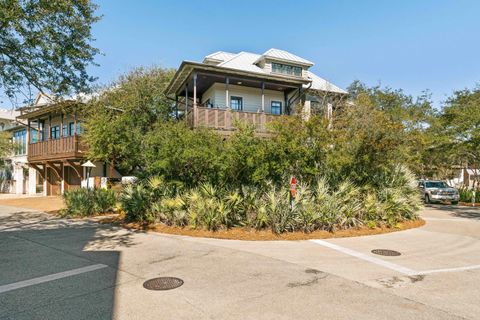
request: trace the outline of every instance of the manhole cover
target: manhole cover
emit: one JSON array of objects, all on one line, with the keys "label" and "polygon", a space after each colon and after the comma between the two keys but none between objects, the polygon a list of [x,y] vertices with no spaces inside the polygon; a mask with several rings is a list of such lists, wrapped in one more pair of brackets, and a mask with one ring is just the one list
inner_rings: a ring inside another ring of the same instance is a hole
[{"label": "manhole cover", "polygon": [[155,278],[148,280],[143,283],[143,287],[149,290],[168,290],[177,288],[183,285],[184,281],[181,279],[173,277],[158,277],[160,278]]},{"label": "manhole cover", "polygon": [[371,252],[378,255],[389,256],[400,256],[401,254],[400,252],[392,250],[384,249],[375,249],[371,251]]}]

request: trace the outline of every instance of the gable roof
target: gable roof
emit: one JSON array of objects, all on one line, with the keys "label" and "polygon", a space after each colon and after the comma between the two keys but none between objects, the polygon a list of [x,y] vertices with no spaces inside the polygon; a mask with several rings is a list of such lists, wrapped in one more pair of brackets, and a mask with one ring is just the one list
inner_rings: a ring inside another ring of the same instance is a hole
[{"label": "gable roof", "polygon": [[206,60],[214,60],[222,62],[229,60],[238,54],[222,51],[218,51],[208,55],[204,58],[204,62]]},{"label": "gable roof", "polygon": [[344,94],[348,93],[346,91],[336,86],[330,82],[316,75],[312,72],[311,71],[307,71],[308,76],[312,81],[312,83],[310,89],[323,91],[340,93]]},{"label": "gable roof", "polygon": [[[261,68],[256,64],[259,59],[266,54],[262,55],[246,52],[240,52],[232,57],[228,60],[218,65],[220,67],[235,69],[252,72],[270,74]],[[311,83],[310,89],[315,90],[325,91],[346,94],[347,92],[339,87],[309,71],[307,71],[308,77],[312,82]],[[266,52],[271,52],[280,56],[285,57],[284,53],[291,55],[288,59],[292,59],[295,57],[302,60],[308,61],[282,50],[275,49],[271,49]]]},{"label": "gable roof", "polygon": [[266,73],[262,68],[258,67],[255,63],[259,56],[260,55],[252,53],[246,52],[240,52],[228,60],[218,65],[220,67],[230,68],[235,69],[260,73]]},{"label": "gable roof", "polygon": [[[234,53],[218,51],[208,55],[204,58],[203,63],[188,61],[183,61],[179,69],[166,90],[167,93],[172,93],[189,75],[195,69],[215,70],[217,72],[236,73],[236,70],[244,75],[250,75],[263,78],[279,79],[297,82],[307,89],[346,94],[346,91],[324,79],[316,75],[307,69],[314,63],[283,50],[273,48],[268,50],[263,54],[258,54],[247,52]],[[288,62],[306,67],[306,76],[299,77],[295,77],[273,73],[260,67],[258,62],[265,58],[269,58],[273,60]]]},{"label": "gable roof", "polygon": [[283,50],[272,48],[268,50],[257,60],[259,60],[263,58],[269,58],[277,60],[292,62],[308,66],[312,66],[315,64],[314,63],[291,53]]}]

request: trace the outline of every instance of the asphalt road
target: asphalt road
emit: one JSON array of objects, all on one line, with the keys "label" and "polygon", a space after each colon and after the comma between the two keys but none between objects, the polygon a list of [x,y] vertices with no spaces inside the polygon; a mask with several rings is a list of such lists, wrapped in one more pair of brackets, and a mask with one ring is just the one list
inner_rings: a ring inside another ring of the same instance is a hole
[{"label": "asphalt road", "polygon": [[[428,223],[422,228],[381,235],[316,241],[253,242],[196,238],[135,232],[90,222],[59,219],[27,209],[0,206],[0,319],[287,319],[480,319],[480,209],[435,205],[427,208],[421,213]],[[183,286],[169,291],[150,291],[143,288],[144,280],[160,276],[174,276],[184,280]],[[401,255],[392,257],[371,254],[371,249],[388,249],[400,251]]]}]

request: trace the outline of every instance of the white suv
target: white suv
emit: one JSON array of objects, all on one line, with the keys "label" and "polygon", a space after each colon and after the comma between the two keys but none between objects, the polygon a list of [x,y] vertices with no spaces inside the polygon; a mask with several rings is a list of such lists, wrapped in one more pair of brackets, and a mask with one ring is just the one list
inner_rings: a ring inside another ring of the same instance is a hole
[{"label": "white suv", "polygon": [[418,182],[418,186],[423,197],[426,204],[427,203],[450,201],[454,205],[458,204],[460,196],[458,190],[449,186],[448,184],[443,181],[433,180],[421,180]]}]

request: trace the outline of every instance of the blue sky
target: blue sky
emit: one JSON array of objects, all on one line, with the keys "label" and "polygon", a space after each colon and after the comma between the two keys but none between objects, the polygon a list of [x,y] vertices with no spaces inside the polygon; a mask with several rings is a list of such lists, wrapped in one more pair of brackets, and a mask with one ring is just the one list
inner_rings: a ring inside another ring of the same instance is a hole
[{"label": "blue sky", "polygon": [[403,88],[407,93],[416,95],[425,89],[431,90],[436,105],[454,90],[473,86],[480,81],[480,1],[443,0],[363,1],[327,1],[245,0],[227,1],[193,0],[169,1],[96,0],[104,17],[93,29],[97,47],[105,54],[97,59],[100,66],[91,68],[92,74],[99,77],[99,83],[107,83],[113,80],[120,74],[136,66],[156,64],[166,67],[178,67],[182,60],[201,60],[205,55],[219,50],[235,52],[246,51],[261,53],[272,47],[283,49],[315,62],[312,71],[345,89],[353,80],[358,79],[369,85],[381,84],[395,88]]}]

